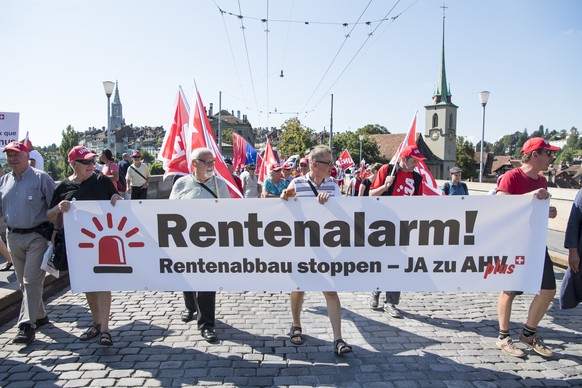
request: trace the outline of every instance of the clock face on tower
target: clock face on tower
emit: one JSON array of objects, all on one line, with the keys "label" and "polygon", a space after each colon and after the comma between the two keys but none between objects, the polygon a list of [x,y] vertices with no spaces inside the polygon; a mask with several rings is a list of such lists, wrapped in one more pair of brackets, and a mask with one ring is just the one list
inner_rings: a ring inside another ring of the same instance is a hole
[{"label": "clock face on tower", "polygon": [[439,139],[440,135],[440,130],[436,129],[430,131],[430,137],[433,141],[437,141]]},{"label": "clock face on tower", "polygon": [[454,140],[455,135],[454,130],[450,129],[452,130],[449,130],[448,135],[449,140],[452,141]]}]

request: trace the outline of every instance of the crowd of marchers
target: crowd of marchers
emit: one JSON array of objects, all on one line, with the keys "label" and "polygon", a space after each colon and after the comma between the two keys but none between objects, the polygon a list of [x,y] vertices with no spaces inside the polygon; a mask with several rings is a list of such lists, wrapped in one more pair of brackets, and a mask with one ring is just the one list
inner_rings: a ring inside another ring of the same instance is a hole
[{"label": "crowd of marchers", "polygon": [[[0,253],[6,260],[0,271],[15,270],[23,297],[17,324],[18,330],[12,342],[27,345],[34,341],[36,330],[50,322],[42,297],[45,273],[41,268],[43,256],[58,229],[63,228],[63,215],[75,200],[107,200],[114,206],[118,200],[146,199],[151,177],[139,151],[123,155],[120,162],[116,163],[110,150],[104,150],[101,156],[82,146],[73,147],[68,154],[71,175],[57,184],[40,167],[23,142],[13,142],[3,148],[12,171],[0,177],[0,212],[7,227],[6,244],[0,239]],[[324,207],[331,197],[354,196],[423,196],[423,178],[415,169],[424,158],[415,146],[403,147],[395,164],[374,164],[346,172],[338,170],[330,148],[319,144],[297,163],[270,164],[264,182],[259,182],[256,166],[252,163],[234,168],[230,158],[223,159],[244,198],[272,198],[285,201],[295,197],[311,197]],[[495,195],[532,195],[539,200],[550,200],[547,181],[541,173],[553,161],[553,153],[558,150],[542,138],[531,138],[522,147],[522,167],[511,170],[503,175],[494,191]],[[209,148],[197,148],[190,155],[192,174],[174,177],[169,200],[231,198],[227,184],[215,174],[215,156]],[[544,268],[539,292],[532,299],[526,320],[519,334],[519,342],[546,358],[552,357],[553,353],[538,333],[538,327],[556,293],[556,282],[552,264],[546,248]],[[569,251],[569,267],[562,286],[562,298],[568,301],[566,308],[573,308],[581,301],[575,290],[582,284],[580,264],[582,221],[582,189],[576,197],[567,225],[565,246]],[[179,313],[183,322],[195,321],[202,338],[210,343],[218,342],[220,334],[215,331],[216,292],[188,290],[183,293],[184,309]],[[85,293],[93,322],[79,337],[80,341],[97,340],[100,345],[109,346],[114,344],[109,325],[111,311],[112,293],[103,291]],[[508,290],[500,293],[497,303],[499,330],[496,346],[504,353],[521,358],[526,354],[511,337],[510,322],[512,303],[520,291]],[[335,354],[341,355],[352,352],[352,347],[342,338],[342,304],[336,291],[326,291],[324,295],[332,331]],[[401,293],[386,283],[384,296],[380,291],[371,292],[368,303],[371,309],[381,309],[394,318],[404,318],[399,306]],[[299,346],[305,343],[301,314],[305,292],[290,292],[291,321],[288,337],[290,345]],[[462,180],[462,169],[455,167],[449,170],[450,178],[441,188],[445,195],[470,195],[467,186]],[[556,208],[550,205],[548,218],[556,218]]]}]

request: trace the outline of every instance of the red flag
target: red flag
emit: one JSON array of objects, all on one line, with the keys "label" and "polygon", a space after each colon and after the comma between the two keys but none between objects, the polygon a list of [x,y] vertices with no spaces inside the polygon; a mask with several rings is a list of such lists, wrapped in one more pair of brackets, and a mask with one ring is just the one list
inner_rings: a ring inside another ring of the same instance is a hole
[{"label": "red flag", "polygon": [[274,153],[270,141],[267,136],[267,142],[264,155],[262,158],[261,163],[259,175],[258,183],[261,184],[267,179],[268,175],[268,167],[272,164],[277,163],[277,159]]},{"label": "red flag", "polygon": [[242,165],[246,165],[246,151],[247,141],[241,136],[233,132],[232,134],[233,156],[233,166],[238,167]]},{"label": "red flag", "polygon": [[360,176],[363,180],[366,169],[365,164],[365,160],[363,159],[360,163]]},{"label": "red flag", "polygon": [[186,145],[188,135],[189,105],[180,86],[176,100],[174,118],[169,130],[166,133],[158,156],[158,160],[162,161],[165,172],[165,176],[172,173],[183,174],[189,174],[191,171],[191,165],[189,162],[189,155],[190,149]]},{"label": "red flag", "polygon": [[27,148],[29,152],[32,150],[32,145],[29,139],[29,133],[27,130],[25,138],[22,142]]},{"label": "red flag", "polygon": [[337,165],[343,170],[355,164],[347,149],[345,149],[340,156],[336,162]]},{"label": "red flag", "polygon": [[[423,177],[423,186],[422,191],[423,195],[442,195],[444,194],[437,184],[429,169],[423,160],[419,160],[416,168],[414,169]],[[417,146],[416,136],[417,111],[415,113],[412,124],[403,141],[400,145],[392,159],[390,164],[395,164],[399,161],[401,150],[407,146]]]},{"label": "red flag", "polygon": [[191,118],[189,145],[191,150],[201,147],[205,147],[211,150],[215,158],[215,172],[218,177],[225,181],[228,187],[231,197],[236,198],[242,198],[243,196],[237,186],[231,173],[225,163],[222,155],[217,145],[214,134],[212,130],[199,93],[195,81],[194,84],[196,101],[194,111]]}]

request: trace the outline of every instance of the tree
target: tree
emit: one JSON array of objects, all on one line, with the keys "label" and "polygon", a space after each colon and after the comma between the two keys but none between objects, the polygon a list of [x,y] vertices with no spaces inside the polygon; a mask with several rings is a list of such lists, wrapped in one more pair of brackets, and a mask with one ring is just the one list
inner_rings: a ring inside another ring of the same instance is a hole
[{"label": "tree", "polygon": [[[356,133],[350,132],[350,131],[338,134],[333,137],[333,150],[336,157],[340,155],[345,149],[347,149],[355,163],[360,163],[360,144],[359,135],[362,134],[359,129]],[[386,162],[380,155],[377,143],[365,133],[362,142],[362,153],[361,158],[365,160],[367,163],[378,162]]]},{"label": "tree", "polygon": [[221,130],[222,134],[221,133],[222,141],[222,142],[227,144],[231,144],[233,143],[232,136],[234,129],[232,128],[228,128]]},{"label": "tree", "polygon": [[457,136],[456,149],[456,160],[454,164],[463,170],[463,175],[465,179],[472,178],[478,178],[478,175],[475,163],[475,153],[473,144],[470,142],[465,140],[465,138],[461,136]]},{"label": "tree", "polygon": [[281,140],[277,146],[277,150],[280,157],[288,158],[293,155],[305,155],[306,151],[316,145],[312,139],[313,131],[306,127],[302,126],[298,118],[292,118],[285,121],[281,128],[282,132],[281,136]]},{"label": "tree", "polygon": [[142,158],[145,163],[150,164],[154,162],[154,156],[146,150],[142,150],[141,153]]},{"label": "tree", "polygon": [[378,124],[368,124],[363,127],[358,129],[356,132],[357,133],[365,135],[380,134],[390,134],[390,133],[387,128]]},{"label": "tree", "polygon": [[155,161],[149,166],[150,174],[153,175],[163,175],[165,172],[161,161]]},{"label": "tree", "polygon": [[70,124],[66,129],[62,131],[62,136],[61,143],[58,149],[58,152],[61,158],[58,165],[60,172],[59,176],[54,176],[53,179],[58,180],[66,179],[69,173],[68,154],[71,149],[79,144],[79,133],[75,131],[73,127]]}]

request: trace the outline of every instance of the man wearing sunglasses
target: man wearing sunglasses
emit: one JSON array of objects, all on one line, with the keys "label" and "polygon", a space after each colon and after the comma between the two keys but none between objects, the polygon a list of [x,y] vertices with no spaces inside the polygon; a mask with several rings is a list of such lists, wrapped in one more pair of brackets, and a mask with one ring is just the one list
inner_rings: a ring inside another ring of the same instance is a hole
[{"label": "man wearing sunglasses", "polygon": [[[547,189],[547,179],[540,173],[547,169],[553,158],[552,153],[560,148],[550,145],[544,138],[536,137],[528,140],[524,143],[522,151],[522,166],[506,172],[498,185],[497,195],[532,195],[540,200],[549,200],[550,195]],[[543,357],[549,358],[554,354],[544,343],[541,337],[537,335],[537,327],[544,316],[556,292],[556,283],[552,263],[546,247],[540,292],[533,298],[528,311],[527,319],[519,336],[520,341]],[[515,357],[522,357],[526,354],[514,344],[510,335],[510,318],[513,301],[517,295],[524,294],[520,291],[502,291],[499,296],[498,303],[499,336],[496,342],[497,347],[505,353]],[[550,205],[549,218],[555,218],[557,214],[556,208]]]},{"label": "man wearing sunglasses", "polygon": [[4,147],[8,163],[12,171],[0,178],[0,211],[7,225],[7,240],[17,278],[23,295],[20,312],[17,324],[19,329],[13,343],[28,345],[34,340],[36,328],[49,323],[42,297],[45,273],[40,267],[47,247],[47,240],[52,232],[52,228],[48,220],[47,211],[55,189],[55,183],[49,175],[42,171],[29,167],[29,151],[23,143],[13,142]]}]

